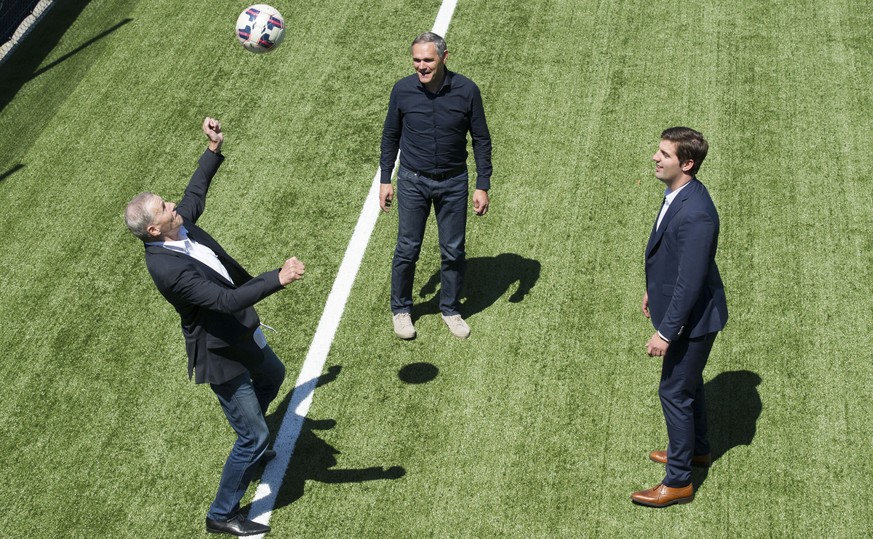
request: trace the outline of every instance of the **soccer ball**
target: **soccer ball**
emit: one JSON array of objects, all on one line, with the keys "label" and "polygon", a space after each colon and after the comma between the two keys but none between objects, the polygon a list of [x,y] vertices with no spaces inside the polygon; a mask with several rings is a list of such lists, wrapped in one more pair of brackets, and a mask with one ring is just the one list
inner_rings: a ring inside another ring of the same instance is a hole
[{"label": "soccer ball", "polygon": [[284,20],[276,9],[266,4],[255,4],[243,11],[237,19],[236,27],[237,37],[244,48],[255,53],[263,53],[271,51],[283,41],[285,28]]}]

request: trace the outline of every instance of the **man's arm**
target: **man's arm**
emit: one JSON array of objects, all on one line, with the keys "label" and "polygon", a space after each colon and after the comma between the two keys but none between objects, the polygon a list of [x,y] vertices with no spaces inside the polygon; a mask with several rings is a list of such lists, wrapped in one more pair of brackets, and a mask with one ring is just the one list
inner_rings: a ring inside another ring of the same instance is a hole
[{"label": "man's arm", "polygon": [[681,329],[686,323],[706,284],[712,255],[712,249],[718,234],[717,226],[709,214],[699,211],[691,214],[680,224],[677,231],[679,256],[678,275],[671,301],[658,328],[661,335],[670,341],[678,337]]},{"label": "man's arm", "polygon": [[402,120],[397,100],[397,85],[395,85],[390,95],[388,108],[383,128],[381,143],[380,170],[381,170],[380,181],[381,185],[379,199],[381,209],[387,213],[393,199],[393,188],[391,184],[391,178],[399,147],[402,130]]},{"label": "man's arm", "polygon": [[221,286],[203,277],[194,270],[183,272],[171,286],[171,292],[183,302],[205,308],[214,311],[231,314],[252,306],[261,300],[283,288],[279,279],[279,270],[274,270],[260,274],[237,288],[233,289]]},{"label": "man's arm", "polygon": [[477,176],[476,181],[476,188],[473,195],[473,209],[475,214],[479,216],[485,215],[489,209],[490,203],[488,192],[490,188],[490,180],[492,173],[492,164],[491,160],[492,146],[490,135],[485,116],[484,108],[479,88],[473,83],[473,90],[471,107],[470,128]]},{"label": "man's arm", "polygon": [[213,178],[224,158],[220,153],[224,138],[219,121],[207,116],[204,120],[202,127],[203,131],[209,140],[208,147],[199,160],[198,166],[189,182],[182,199],[176,208],[177,213],[187,221],[195,223],[205,209],[206,194]]},{"label": "man's arm", "polygon": [[397,152],[400,148],[400,136],[403,131],[403,121],[400,116],[400,108],[397,102],[397,84],[391,90],[391,96],[388,100],[388,111],[385,115],[385,123],[382,128],[382,135],[381,154],[379,161],[380,176],[379,180],[381,184],[379,188],[379,207],[386,213],[391,207],[391,203],[394,199],[394,188],[391,184],[391,175],[394,171],[394,163],[397,159]]},{"label": "man's arm", "polygon": [[472,97],[470,117],[470,131],[476,167],[476,189],[486,191],[490,190],[490,181],[492,174],[492,144],[490,134],[485,116],[484,108],[479,88],[474,83],[472,91]]},{"label": "man's arm", "polygon": [[282,268],[262,273],[234,289],[224,287],[205,278],[189,265],[170,272],[162,271],[160,275],[155,276],[156,283],[160,289],[183,303],[194,305],[215,311],[230,314],[255,305],[257,302],[282,289],[290,283],[303,278],[305,267],[295,256],[285,261]]}]

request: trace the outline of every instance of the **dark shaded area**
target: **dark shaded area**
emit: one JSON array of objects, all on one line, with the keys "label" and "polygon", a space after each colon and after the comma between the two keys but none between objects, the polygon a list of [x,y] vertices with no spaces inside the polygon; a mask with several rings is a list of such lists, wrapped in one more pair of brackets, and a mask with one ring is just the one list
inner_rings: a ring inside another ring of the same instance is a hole
[{"label": "dark shaded area", "polygon": [[14,34],[21,23],[28,17],[39,2],[39,0],[6,0],[0,2],[0,44],[6,43]]},{"label": "dark shaded area", "polygon": [[97,41],[105,37],[132,20],[128,18],[92,38],[54,62],[40,69],[38,67],[57,45],[62,37],[88,4],[89,0],[59,0],[55,6],[49,11],[0,67],[0,110],[4,109],[12,100],[24,84],[48,70],[78,53]]},{"label": "dark shaded area", "polygon": [[424,362],[419,362],[407,365],[401,368],[398,373],[400,380],[408,384],[419,384],[429,382],[436,378],[440,370],[433,364]]},{"label": "dark shaded area", "polygon": [[[275,509],[291,504],[303,496],[306,481],[311,480],[332,484],[353,483],[386,479],[399,479],[407,473],[400,465],[386,468],[378,466],[356,469],[333,469],[338,462],[336,456],[342,453],[320,438],[316,432],[335,428],[337,423],[332,419],[315,419],[305,418],[281,487],[277,495]],[[276,410],[267,419],[271,432],[275,432],[290,406],[293,410],[313,390],[335,380],[341,371],[341,366],[331,366],[318,380],[315,384],[303,384],[290,393]]]},{"label": "dark shaded area", "polygon": [[[504,253],[494,257],[480,257],[468,259],[462,295],[461,313],[464,318],[468,318],[490,307],[517,282],[518,287],[507,300],[512,303],[521,302],[531,291],[539,278],[542,266],[537,260],[529,259],[513,253]],[[413,306],[412,316],[414,320],[424,315],[440,313],[438,286],[440,282],[440,273],[438,269],[422,288],[419,296],[423,298],[433,294],[429,301]]]},{"label": "dark shaded area", "polygon": [[18,163],[8,170],[0,174],[0,182],[4,181],[4,180],[26,166],[24,164]]},{"label": "dark shaded area", "polygon": [[[704,388],[709,422],[709,435],[712,451],[713,467],[717,467],[717,461],[731,449],[740,445],[750,445],[755,437],[757,421],[762,412],[762,403],[757,387],[762,381],[759,375],[750,371],[742,370],[721,373],[705,384]],[[712,468],[692,468],[692,480],[696,491],[705,481]]]}]

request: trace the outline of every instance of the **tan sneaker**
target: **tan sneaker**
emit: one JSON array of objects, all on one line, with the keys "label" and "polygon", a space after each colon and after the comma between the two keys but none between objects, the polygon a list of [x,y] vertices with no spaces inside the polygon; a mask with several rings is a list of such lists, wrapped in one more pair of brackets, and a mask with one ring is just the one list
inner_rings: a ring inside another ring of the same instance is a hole
[{"label": "tan sneaker", "polygon": [[468,338],[471,332],[469,327],[461,316],[456,314],[450,316],[442,315],[442,318],[448,327],[451,333],[456,337],[462,339]]},{"label": "tan sneaker", "polygon": [[395,334],[400,338],[406,340],[412,339],[416,337],[416,331],[411,319],[410,313],[399,313],[393,315],[393,325]]}]

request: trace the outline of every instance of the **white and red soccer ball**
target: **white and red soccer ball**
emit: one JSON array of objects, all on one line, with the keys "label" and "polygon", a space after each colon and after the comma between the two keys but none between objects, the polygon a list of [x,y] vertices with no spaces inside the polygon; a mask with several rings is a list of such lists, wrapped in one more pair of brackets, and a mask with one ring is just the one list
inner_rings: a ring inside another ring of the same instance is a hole
[{"label": "white and red soccer ball", "polygon": [[236,28],[237,37],[244,48],[255,53],[263,53],[271,51],[281,43],[284,37],[285,27],[284,20],[277,9],[265,4],[255,4],[243,11],[237,19]]}]

